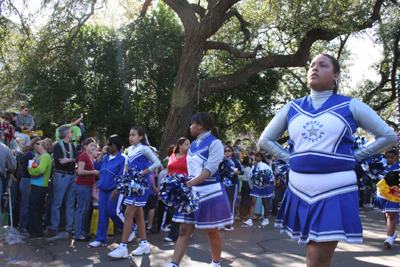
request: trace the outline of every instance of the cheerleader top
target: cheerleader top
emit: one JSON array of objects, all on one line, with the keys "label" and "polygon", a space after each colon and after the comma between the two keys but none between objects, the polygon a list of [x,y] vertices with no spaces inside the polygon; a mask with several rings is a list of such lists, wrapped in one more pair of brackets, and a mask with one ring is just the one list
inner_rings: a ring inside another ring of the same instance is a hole
[{"label": "cheerleader top", "polygon": [[[350,170],[354,169],[356,160],[366,159],[389,148],[397,142],[397,137],[393,130],[368,106],[358,100],[335,94],[330,90],[319,92],[312,90],[311,95],[288,103],[279,111],[264,131],[260,139],[260,146],[274,156],[290,163],[291,170],[301,173],[326,173]],[[375,140],[362,148],[353,150],[353,140],[352,135],[358,126],[371,133],[375,136]],[[289,131],[290,139],[293,143],[293,149],[291,154],[275,141],[287,130]]]},{"label": "cheerleader top", "polygon": [[213,136],[209,131],[198,136],[198,139],[193,142],[190,147],[187,156],[187,161],[188,175],[189,179],[192,179],[202,172],[204,169],[208,169],[211,173],[210,177],[198,185],[215,183],[220,182],[221,178],[218,169],[219,164],[224,156],[223,146],[220,140]]},{"label": "cheerleader top", "polygon": [[150,194],[154,194],[153,190],[151,186],[150,173],[162,166],[159,160],[152,150],[148,146],[141,143],[139,143],[136,145],[129,146],[126,160],[125,165],[128,165],[130,169],[135,169],[138,171],[143,171],[147,169],[147,168],[151,171],[144,176],[148,182]]}]

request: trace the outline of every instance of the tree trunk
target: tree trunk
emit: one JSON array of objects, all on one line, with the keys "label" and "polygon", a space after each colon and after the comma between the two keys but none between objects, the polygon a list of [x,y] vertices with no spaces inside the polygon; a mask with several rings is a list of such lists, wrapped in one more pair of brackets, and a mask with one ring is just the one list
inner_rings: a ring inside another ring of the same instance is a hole
[{"label": "tree trunk", "polygon": [[[164,132],[161,140],[160,149],[160,154],[161,158],[164,158],[167,150],[170,145],[175,144],[180,137],[186,137],[187,135],[190,124],[190,118],[192,117],[194,108],[197,103],[197,91],[198,87],[197,76],[200,64],[203,57],[203,48],[204,42],[200,41],[198,37],[194,36],[185,38],[185,46],[183,49],[181,60],[176,81],[176,85],[172,94],[171,105]],[[200,99],[202,98],[200,94]]]}]

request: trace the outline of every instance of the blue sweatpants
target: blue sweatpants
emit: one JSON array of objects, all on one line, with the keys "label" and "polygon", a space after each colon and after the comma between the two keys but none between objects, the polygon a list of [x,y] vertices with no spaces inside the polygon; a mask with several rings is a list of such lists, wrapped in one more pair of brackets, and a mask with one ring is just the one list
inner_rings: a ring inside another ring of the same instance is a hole
[{"label": "blue sweatpants", "polygon": [[97,234],[96,240],[103,243],[107,243],[107,231],[109,222],[109,218],[111,218],[115,226],[122,230],[123,230],[124,220],[124,214],[119,211],[122,203],[123,197],[120,193],[115,200],[111,201],[110,199],[112,191],[105,191],[99,190],[99,212]]}]

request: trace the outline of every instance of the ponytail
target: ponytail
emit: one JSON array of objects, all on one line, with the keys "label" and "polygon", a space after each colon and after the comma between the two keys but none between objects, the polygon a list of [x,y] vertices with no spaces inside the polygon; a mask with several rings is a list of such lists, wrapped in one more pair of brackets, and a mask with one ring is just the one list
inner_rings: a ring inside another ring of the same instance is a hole
[{"label": "ponytail", "polygon": [[212,126],[211,130],[211,134],[218,139],[220,138],[218,130],[219,129],[214,126]]}]

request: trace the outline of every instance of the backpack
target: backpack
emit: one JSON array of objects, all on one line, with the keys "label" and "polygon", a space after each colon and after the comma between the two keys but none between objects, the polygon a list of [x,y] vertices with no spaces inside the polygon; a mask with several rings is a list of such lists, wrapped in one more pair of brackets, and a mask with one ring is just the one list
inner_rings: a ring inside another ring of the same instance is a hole
[{"label": "backpack", "polygon": [[16,156],[16,168],[14,174],[14,175],[18,182],[21,180],[24,172],[23,171],[23,154],[19,153]]}]

